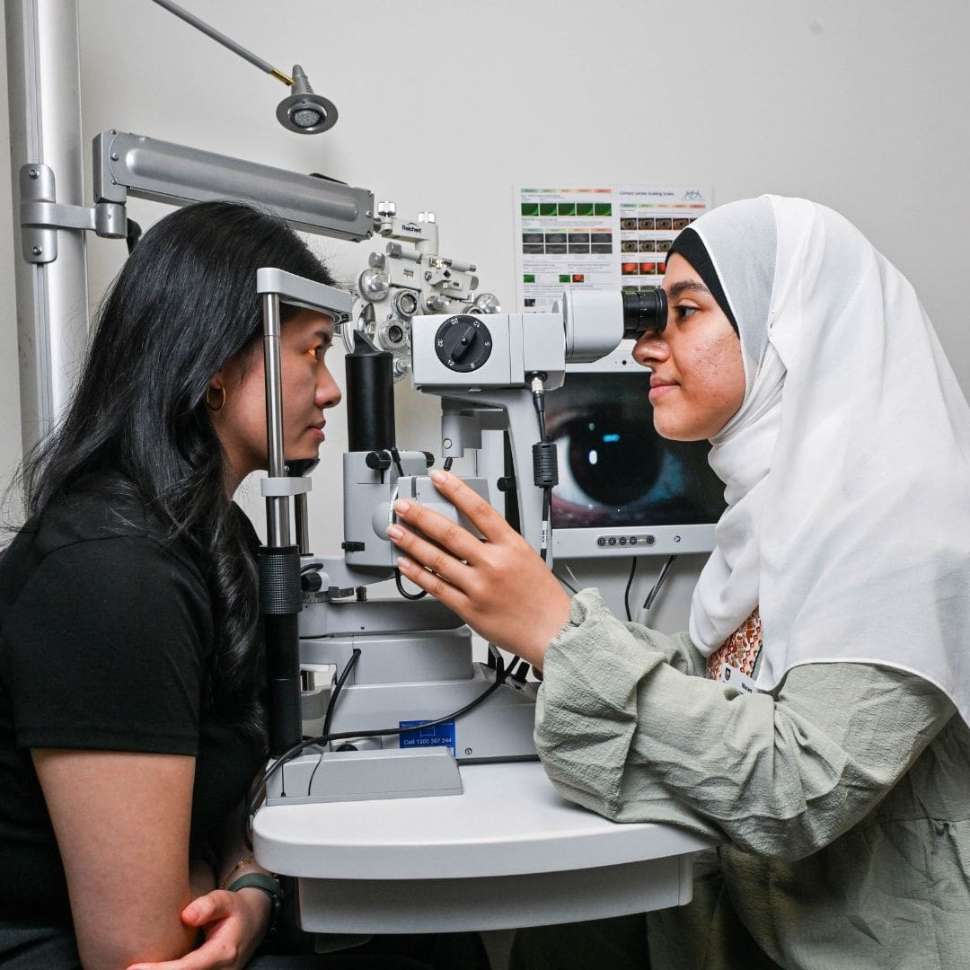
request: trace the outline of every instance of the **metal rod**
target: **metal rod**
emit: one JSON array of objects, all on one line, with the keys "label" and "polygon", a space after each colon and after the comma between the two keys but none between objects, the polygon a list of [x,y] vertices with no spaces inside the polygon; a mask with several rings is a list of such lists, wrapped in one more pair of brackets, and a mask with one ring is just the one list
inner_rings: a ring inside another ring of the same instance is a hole
[{"label": "metal rod", "polygon": [[[280,352],[280,300],[278,294],[264,294],[262,299],[264,328],[264,353],[267,429],[268,470],[270,478],[282,478],[285,474],[282,405],[282,382]],[[268,546],[278,548],[290,545],[290,529],[289,498],[285,496],[268,496],[266,500]]]},{"label": "metal rod", "polygon": [[306,493],[300,493],[295,498],[295,524],[300,556],[311,555],[308,518],[308,506]]},{"label": "metal rod", "polygon": [[170,0],[154,0],[154,2],[220,44],[266,73],[270,74],[287,85],[292,85],[292,79],[287,75],[198,17]]},{"label": "metal rod", "polygon": [[[53,175],[57,203],[83,205],[83,192],[77,0],[9,0],[5,5],[11,172],[15,213],[19,213],[21,168],[26,165],[47,166]],[[20,368],[21,436],[25,453],[45,437],[68,406],[87,343],[88,313],[85,237],[84,230],[55,230],[50,233],[53,252],[39,254],[45,261],[29,262],[23,253],[19,215],[14,217],[14,258]]]}]

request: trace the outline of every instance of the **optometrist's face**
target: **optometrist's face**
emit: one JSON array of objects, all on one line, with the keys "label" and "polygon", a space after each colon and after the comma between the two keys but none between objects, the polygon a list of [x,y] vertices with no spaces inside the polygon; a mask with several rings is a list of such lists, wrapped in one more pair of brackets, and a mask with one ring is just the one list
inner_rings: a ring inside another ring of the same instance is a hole
[{"label": "optometrist's face", "polygon": [[[341,392],[327,366],[326,356],[333,339],[333,322],[327,315],[305,309],[283,324],[280,338],[285,456],[287,460],[316,459],[324,437],[325,411],[341,401]],[[261,341],[255,350],[243,360],[231,360],[210,382],[210,388],[225,388],[225,403],[220,409],[210,413],[236,478],[236,484],[251,471],[267,467],[264,360]],[[214,389],[209,397],[218,402],[222,392]]]},{"label": "optometrist's face", "polygon": [[740,408],[745,392],[745,380],[740,341],[729,320],[692,266],[677,253],[668,261],[663,283],[669,303],[668,322],[662,334],[647,333],[634,345],[633,356],[638,363],[652,370],[650,397],[656,431],[665,438],[684,442],[713,438]]}]

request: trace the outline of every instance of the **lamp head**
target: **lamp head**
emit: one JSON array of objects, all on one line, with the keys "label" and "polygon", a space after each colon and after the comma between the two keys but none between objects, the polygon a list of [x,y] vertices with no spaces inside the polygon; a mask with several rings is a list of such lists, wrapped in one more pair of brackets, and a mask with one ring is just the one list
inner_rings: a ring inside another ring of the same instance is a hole
[{"label": "lamp head", "polygon": [[305,73],[300,65],[294,65],[292,74],[293,82],[290,94],[279,103],[276,114],[279,121],[288,130],[303,134],[314,134],[327,131],[336,124],[338,117],[337,107],[330,100],[314,93]]}]

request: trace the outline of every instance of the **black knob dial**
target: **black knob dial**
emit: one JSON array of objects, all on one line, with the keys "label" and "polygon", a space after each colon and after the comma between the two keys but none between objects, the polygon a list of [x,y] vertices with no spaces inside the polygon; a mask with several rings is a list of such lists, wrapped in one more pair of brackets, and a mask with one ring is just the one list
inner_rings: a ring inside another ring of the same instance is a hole
[{"label": "black knob dial", "polygon": [[435,340],[435,347],[438,358],[445,366],[454,371],[464,373],[475,371],[486,363],[492,351],[492,336],[487,326],[479,315],[462,314],[451,317],[443,322],[438,329]]}]

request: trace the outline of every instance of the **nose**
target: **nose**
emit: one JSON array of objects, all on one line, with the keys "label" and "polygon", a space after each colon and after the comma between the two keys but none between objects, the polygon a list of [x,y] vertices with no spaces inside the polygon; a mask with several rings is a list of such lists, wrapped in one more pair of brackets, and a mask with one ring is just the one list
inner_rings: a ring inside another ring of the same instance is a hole
[{"label": "nose", "polygon": [[668,359],[670,354],[669,346],[664,338],[657,333],[648,331],[641,336],[634,346],[632,353],[634,360],[642,366],[650,368]]},{"label": "nose", "polygon": [[314,399],[316,406],[322,409],[331,408],[339,404],[342,399],[342,392],[328,368],[324,367],[317,380]]}]

